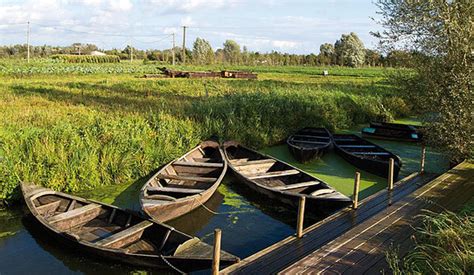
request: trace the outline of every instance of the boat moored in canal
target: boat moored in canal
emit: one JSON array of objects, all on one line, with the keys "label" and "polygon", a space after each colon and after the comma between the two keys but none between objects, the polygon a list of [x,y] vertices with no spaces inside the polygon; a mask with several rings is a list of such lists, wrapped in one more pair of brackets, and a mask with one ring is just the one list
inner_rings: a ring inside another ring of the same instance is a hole
[{"label": "boat moored in canal", "polygon": [[297,160],[303,163],[319,158],[330,149],[332,141],[330,132],[325,128],[306,127],[306,128],[301,129],[294,134],[289,136],[287,140],[287,143],[289,150],[295,158]]},{"label": "boat moored in canal", "polygon": [[[99,202],[88,200],[28,183],[21,183],[21,188],[25,202],[31,214],[55,239],[62,243],[79,249],[88,255],[92,255],[105,260],[113,260],[139,266],[159,268],[175,268],[187,272],[210,268],[212,263],[213,247],[201,241],[164,224],[144,218],[132,212]],[[221,255],[221,264],[228,265],[239,261],[238,257],[223,251]]]},{"label": "boat moored in canal", "polygon": [[382,139],[391,140],[413,142],[418,142],[422,141],[422,137],[421,128],[417,126],[404,124],[395,123],[379,122],[371,122],[369,126],[361,130],[362,136],[370,138]]}]

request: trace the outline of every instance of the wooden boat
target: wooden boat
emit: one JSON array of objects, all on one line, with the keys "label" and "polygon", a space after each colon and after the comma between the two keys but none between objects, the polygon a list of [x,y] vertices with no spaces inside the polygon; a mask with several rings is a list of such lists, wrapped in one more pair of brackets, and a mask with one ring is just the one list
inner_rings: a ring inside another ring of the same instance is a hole
[{"label": "wooden boat", "polygon": [[[81,198],[31,184],[21,183],[21,188],[26,205],[34,218],[57,240],[65,244],[75,247],[88,254],[100,257],[104,259],[121,261],[129,264],[149,267],[164,268],[170,268],[170,264],[177,269],[187,272],[211,267],[212,261],[213,247],[201,241],[164,224],[143,218],[133,213],[114,206]],[[238,261],[238,258],[224,251],[224,264],[231,264]]]},{"label": "wooden boat", "polygon": [[358,168],[381,177],[388,178],[389,162],[390,157],[394,159],[394,180],[396,180],[402,165],[401,159],[396,155],[375,144],[368,141],[356,135],[350,134],[334,134],[333,137],[334,146],[337,153],[347,161]]},{"label": "wooden boat", "polygon": [[307,205],[311,208],[322,212],[329,213],[342,208],[351,204],[351,199],[335,190],[321,180],[304,172],[297,168],[286,163],[243,146],[234,141],[224,142],[224,152],[229,166],[235,174],[238,179],[257,192],[271,198],[296,207],[300,197],[305,196]]},{"label": "wooden boat", "polygon": [[308,127],[302,129],[298,131],[294,134],[289,136],[287,140],[287,143],[289,150],[297,161],[304,163],[320,157],[330,149],[332,143],[331,136],[329,131],[325,128],[316,128]]},{"label": "wooden boat", "polygon": [[422,136],[420,127],[412,125],[392,123],[380,122],[372,122],[369,127],[364,128],[361,130],[362,136],[372,138],[392,140],[406,141],[413,142],[419,142],[422,140]]},{"label": "wooden boat", "polygon": [[213,141],[205,141],[178,159],[171,162],[162,168],[145,183],[140,192],[140,199],[142,210],[148,215],[155,220],[163,222],[171,220],[190,212],[205,203],[215,192],[223,178],[227,169],[227,165],[222,151],[218,143]]}]

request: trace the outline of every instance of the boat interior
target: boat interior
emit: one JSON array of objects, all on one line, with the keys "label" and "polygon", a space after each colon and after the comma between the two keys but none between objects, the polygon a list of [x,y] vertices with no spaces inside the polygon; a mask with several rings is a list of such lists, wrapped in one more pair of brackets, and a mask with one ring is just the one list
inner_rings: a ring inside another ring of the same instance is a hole
[{"label": "boat interior", "polygon": [[183,234],[176,232],[171,228],[142,219],[125,211],[110,207],[94,203],[90,203],[57,194],[46,194],[33,199],[32,202],[38,214],[52,227],[59,232],[67,234],[73,237],[78,241],[83,241],[102,248],[116,249],[133,254],[170,255],[183,252],[184,242],[188,248],[190,242],[194,242],[192,238]]},{"label": "boat interior", "polygon": [[289,142],[300,147],[306,147],[310,148],[317,147],[321,147],[329,144],[331,140],[329,134],[326,129],[320,128],[304,128],[299,131],[295,134],[291,136]]},{"label": "boat interior", "polygon": [[377,159],[383,161],[387,161],[391,158],[396,158],[395,155],[376,145],[363,139],[362,139],[355,135],[334,135],[333,139],[337,146],[350,154],[355,155],[360,158],[373,159]]},{"label": "boat interior", "polygon": [[213,143],[209,146],[203,144],[179,159],[168,165],[145,185],[144,198],[159,201],[173,201],[185,197],[201,193],[209,188],[216,182],[223,172],[224,166],[224,162],[217,143]]},{"label": "boat interior", "polygon": [[245,148],[238,145],[232,145],[225,148],[230,163],[236,170],[247,178],[256,182],[261,185],[280,191],[284,191],[297,194],[303,194],[315,196],[334,193],[335,191],[322,182],[286,164],[264,156],[251,150]]}]

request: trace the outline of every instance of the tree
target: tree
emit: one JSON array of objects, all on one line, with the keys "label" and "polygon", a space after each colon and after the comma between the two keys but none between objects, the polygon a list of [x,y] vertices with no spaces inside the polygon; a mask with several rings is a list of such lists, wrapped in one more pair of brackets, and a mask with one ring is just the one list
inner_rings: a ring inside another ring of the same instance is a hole
[{"label": "tree", "polygon": [[214,53],[212,48],[209,42],[205,40],[197,37],[193,45],[193,49],[192,54],[193,62],[197,64],[209,64],[213,63],[214,59]]},{"label": "tree", "polygon": [[239,63],[240,59],[240,53],[241,55],[240,48],[239,44],[233,40],[226,40],[224,44],[223,43],[224,48],[223,49],[224,57],[225,61],[231,63],[231,64],[235,64]]},{"label": "tree", "polygon": [[385,48],[399,48],[418,51],[422,54],[416,55],[415,69],[417,73],[414,78],[403,81],[409,97],[426,113],[425,122],[427,127],[426,136],[431,144],[442,148],[451,155],[452,160],[456,162],[466,158],[472,158],[474,154],[473,138],[474,96],[472,92],[473,80],[473,62],[474,20],[474,2],[470,0],[454,0],[450,1],[440,0],[407,1],[393,0],[378,0],[379,13],[382,18],[380,22],[385,28],[384,32],[374,34],[381,39],[381,45]]},{"label": "tree", "polygon": [[374,50],[368,49],[366,49],[365,61],[366,65],[373,66],[378,66],[382,64],[383,57],[382,56],[380,53]]},{"label": "tree", "polygon": [[341,37],[341,39],[336,41],[335,46],[335,51],[337,59],[337,63],[340,65],[355,67],[359,66],[364,64],[365,60],[365,49],[363,43],[354,32],[350,32],[352,33],[345,35],[344,33]]},{"label": "tree", "polygon": [[335,52],[334,46],[332,44],[328,43],[325,43],[321,45],[320,48],[319,60],[321,64],[328,65],[333,63],[334,56]]}]

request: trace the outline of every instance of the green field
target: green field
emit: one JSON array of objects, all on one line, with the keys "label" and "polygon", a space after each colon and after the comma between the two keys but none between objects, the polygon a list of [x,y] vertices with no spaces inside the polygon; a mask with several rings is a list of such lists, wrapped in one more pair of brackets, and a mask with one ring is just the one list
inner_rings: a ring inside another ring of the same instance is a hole
[{"label": "green field", "polygon": [[[121,184],[121,189],[145,176],[158,167],[187,151],[201,140],[216,134],[221,140],[236,139],[250,146],[260,148],[277,143],[290,133],[303,126],[326,126],[332,130],[343,129],[375,119],[403,117],[410,114],[410,107],[390,83],[391,75],[401,71],[380,68],[302,67],[226,67],[226,69],[250,70],[259,73],[258,80],[206,79],[143,79],[142,74],[159,72],[158,64],[129,63],[107,64],[69,64],[37,59],[29,64],[11,60],[0,60],[0,199],[10,202],[18,199],[18,181],[31,181],[60,190],[74,192]],[[208,67],[177,67],[178,69],[201,70],[221,70],[222,66]],[[329,77],[320,76],[323,69],[329,69]]]}]

